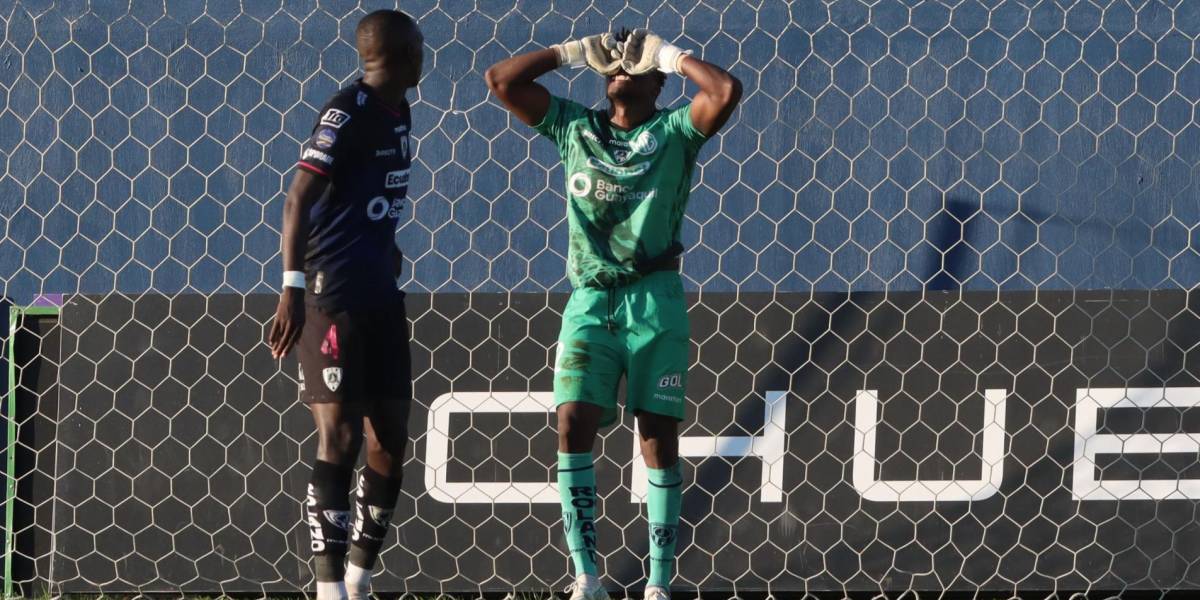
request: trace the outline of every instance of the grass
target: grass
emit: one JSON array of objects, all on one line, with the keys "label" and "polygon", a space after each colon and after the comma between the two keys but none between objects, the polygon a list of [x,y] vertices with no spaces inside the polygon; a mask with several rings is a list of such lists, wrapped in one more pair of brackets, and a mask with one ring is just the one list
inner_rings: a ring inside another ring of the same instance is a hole
[{"label": "grass", "polygon": [[[70,594],[55,596],[47,593],[26,598],[18,596],[10,600],[129,600],[144,598],[182,600],[304,600],[314,598],[312,594],[307,595],[301,594],[259,595],[252,594],[214,595],[199,595],[156,593],[144,595],[124,594]],[[405,593],[403,594],[388,594],[372,597],[381,600],[465,600],[486,597],[461,594]],[[487,600],[553,600],[556,596],[549,592],[515,592],[506,595],[492,594],[486,596]]]}]

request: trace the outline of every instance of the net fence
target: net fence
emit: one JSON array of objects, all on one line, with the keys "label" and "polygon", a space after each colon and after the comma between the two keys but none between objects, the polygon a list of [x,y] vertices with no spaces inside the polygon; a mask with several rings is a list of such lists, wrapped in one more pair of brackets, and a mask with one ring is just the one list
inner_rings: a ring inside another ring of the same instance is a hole
[{"label": "net fence", "polygon": [[[557,588],[569,581],[554,486],[550,395],[554,344],[566,293],[563,177],[556,151],[489,98],[481,73],[503,57],[611,28],[646,27],[734,73],[746,94],[730,125],[703,149],[683,230],[692,333],[691,408],[681,444],[686,476],[677,591],[710,593],[1167,591],[1200,587],[1198,309],[1190,292],[1200,278],[1200,258],[1192,243],[1200,208],[1193,172],[1200,162],[1200,5],[1176,1],[722,1],[680,2],[425,0],[399,3],[420,22],[426,41],[425,78],[411,94],[415,160],[397,242],[407,256],[404,280],[412,320],[416,401],[405,485],[376,587],[385,591],[474,593]],[[278,290],[282,191],[322,103],[356,75],[353,29],[364,12],[395,3],[334,1],[15,1],[0,5],[0,294],[12,307],[7,341],[5,585],[14,593],[287,593],[311,587],[300,502],[315,442],[309,415],[296,401],[295,359],[274,362],[261,342]],[[599,463],[601,568],[616,588],[637,589],[645,577],[644,475],[628,418],[602,437]],[[603,101],[600,78],[586,71],[558,71],[543,78],[552,92],[594,105]],[[692,93],[671,77],[659,104],[676,106]]]}]

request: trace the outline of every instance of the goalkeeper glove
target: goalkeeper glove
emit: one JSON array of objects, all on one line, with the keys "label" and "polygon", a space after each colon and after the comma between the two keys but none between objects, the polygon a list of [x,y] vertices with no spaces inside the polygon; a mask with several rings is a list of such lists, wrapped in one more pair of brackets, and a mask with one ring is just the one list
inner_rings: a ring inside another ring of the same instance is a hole
[{"label": "goalkeeper glove", "polygon": [[586,66],[603,75],[609,75],[621,69],[621,58],[618,41],[609,33],[584,37],[579,40],[573,40],[552,46],[558,57],[560,66],[569,66],[577,68]]},{"label": "goalkeeper glove", "polygon": [[667,42],[660,37],[645,29],[637,29],[629,35],[625,41],[620,44],[621,69],[631,75],[638,75],[650,72],[656,69],[665,73],[673,73],[678,72],[683,57],[692,53],[681,49]]}]

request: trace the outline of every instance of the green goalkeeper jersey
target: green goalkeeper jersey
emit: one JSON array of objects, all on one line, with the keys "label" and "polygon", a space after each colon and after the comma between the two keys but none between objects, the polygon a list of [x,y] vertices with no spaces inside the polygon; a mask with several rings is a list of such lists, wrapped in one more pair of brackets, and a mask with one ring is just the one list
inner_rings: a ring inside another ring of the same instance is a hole
[{"label": "green goalkeeper jersey", "polygon": [[554,141],[563,160],[567,186],[569,245],[567,261],[568,277],[574,287],[608,288],[628,285],[641,277],[636,266],[661,256],[677,244],[697,155],[706,137],[691,124],[691,104],[657,111],[648,121],[628,131],[611,126],[605,112],[592,110],[567,99],[552,97],[546,116],[534,129]]}]

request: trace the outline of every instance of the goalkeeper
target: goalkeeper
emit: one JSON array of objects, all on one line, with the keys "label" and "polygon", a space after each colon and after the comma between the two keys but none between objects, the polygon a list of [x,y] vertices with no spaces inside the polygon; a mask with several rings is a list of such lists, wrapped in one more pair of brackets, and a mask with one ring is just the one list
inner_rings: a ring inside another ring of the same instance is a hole
[{"label": "goalkeeper", "polygon": [[[624,374],[627,386],[626,410],[635,414],[649,475],[648,498],[650,564],[645,599],[666,600],[674,563],[682,481],[678,461],[678,422],[684,417],[686,377],[689,358],[689,326],[679,268],[680,228],[700,147],[726,123],[742,94],[739,81],[720,68],[696,58],[646,30],[592,36],[509,58],[491,67],[485,75],[489,87],[513,114],[555,143],[565,166],[569,231],[567,272],[574,290],[564,311],[557,349],[554,384],[558,429],[558,482],[567,540],[577,576],[571,595],[572,600],[595,600],[608,597],[599,580],[596,559],[595,507],[597,502],[592,452],[597,430],[616,421],[618,381]],[[607,110],[594,110],[551,94],[534,80],[544,74],[563,66],[588,67],[606,77]],[[655,104],[669,73],[679,73],[700,87],[692,102],[673,109],[658,109]]]}]

